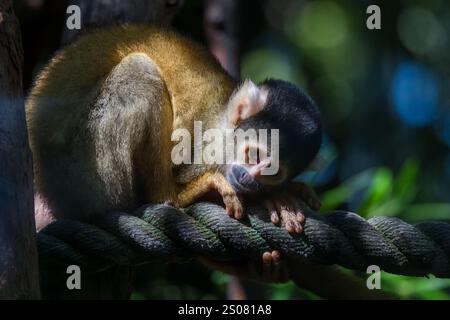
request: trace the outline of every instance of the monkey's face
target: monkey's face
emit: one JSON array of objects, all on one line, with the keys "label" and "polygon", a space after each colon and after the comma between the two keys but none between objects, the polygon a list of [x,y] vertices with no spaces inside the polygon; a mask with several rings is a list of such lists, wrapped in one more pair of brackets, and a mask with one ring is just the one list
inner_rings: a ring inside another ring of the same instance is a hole
[{"label": "monkey's face", "polygon": [[236,162],[227,166],[226,173],[226,178],[235,191],[242,194],[255,193],[260,191],[268,187],[280,185],[286,181],[290,175],[289,170],[290,168],[283,163],[280,163],[276,157],[266,150],[266,146],[245,143],[242,147],[243,157],[243,162]]},{"label": "monkey's face", "polygon": [[[244,155],[237,163],[228,166],[226,171],[227,179],[236,191],[244,193],[259,191],[265,187],[280,185],[302,172],[313,160],[319,149],[322,137],[320,113],[311,98],[304,92],[292,84],[278,80],[266,80],[258,86],[247,80],[231,97],[228,107],[228,118],[231,125],[235,127],[235,132],[239,130],[246,132],[250,129],[258,131],[257,143],[250,143],[244,142],[236,147],[242,150]],[[260,137],[261,128],[265,130],[267,139],[262,139],[266,145],[260,143]],[[266,170],[270,167],[276,170]]]}]

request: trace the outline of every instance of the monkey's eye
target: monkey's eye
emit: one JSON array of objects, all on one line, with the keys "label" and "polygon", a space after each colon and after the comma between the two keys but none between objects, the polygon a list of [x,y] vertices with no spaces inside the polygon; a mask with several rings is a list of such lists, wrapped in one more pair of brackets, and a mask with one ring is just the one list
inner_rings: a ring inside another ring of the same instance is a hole
[{"label": "monkey's eye", "polygon": [[267,156],[265,152],[261,148],[254,146],[246,145],[244,149],[244,160],[245,164],[250,164],[250,165],[254,164],[258,164],[263,160],[267,158]]},{"label": "monkey's eye", "polygon": [[258,154],[257,149],[248,145],[247,144],[244,148],[244,163],[247,164],[255,164],[259,163],[258,158]]}]

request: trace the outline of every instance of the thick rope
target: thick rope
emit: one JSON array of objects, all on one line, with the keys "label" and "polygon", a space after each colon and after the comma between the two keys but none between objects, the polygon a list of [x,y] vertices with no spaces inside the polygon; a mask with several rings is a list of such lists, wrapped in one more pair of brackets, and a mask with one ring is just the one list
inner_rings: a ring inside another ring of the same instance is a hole
[{"label": "thick rope", "polygon": [[356,214],[343,211],[335,211],[325,215],[319,215],[309,210],[305,210],[306,219],[303,234],[290,234],[284,229],[272,224],[264,208],[251,204],[247,209],[247,218],[241,222],[228,217],[222,207],[209,203],[198,203],[184,210],[179,210],[167,205],[150,205],[142,208],[134,215],[123,213],[113,213],[104,216],[94,225],[72,220],[59,220],[37,233],[41,272],[52,272],[59,267],[74,264],[94,272],[112,265],[134,265],[163,259],[169,261],[203,257],[217,262],[246,261],[260,262],[262,253],[277,249],[290,261],[290,266],[306,261],[322,264],[336,264],[352,269],[365,271],[369,265],[376,265],[386,272],[405,275],[424,276],[432,274],[438,277],[450,278],[450,224],[445,222],[427,222],[411,225],[392,217],[376,217],[366,220]]}]

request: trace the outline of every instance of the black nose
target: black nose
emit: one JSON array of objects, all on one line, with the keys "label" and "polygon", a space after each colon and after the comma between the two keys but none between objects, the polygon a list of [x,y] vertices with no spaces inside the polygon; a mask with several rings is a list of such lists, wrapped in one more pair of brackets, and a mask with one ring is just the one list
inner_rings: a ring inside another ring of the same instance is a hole
[{"label": "black nose", "polygon": [[255,192],[259,190],[260,186],[258,182],[253,179],[245,167],[241,165],[233,165],[230,173],[229,180],[232,184],[235,190],[240,193],[246,193]]},{"label": "black nose", "polygon": [[248,177],[248,172],[245,170],[243,170],[240,174],[240,179],[243,180]]},{"label": "black nose", "polygon": [[232,172],[235,177],[241,182],[242,180],[247,178],[248,177],[248,173],[246,169],[242,166],[238,165],[234,165],[232,168]]}]

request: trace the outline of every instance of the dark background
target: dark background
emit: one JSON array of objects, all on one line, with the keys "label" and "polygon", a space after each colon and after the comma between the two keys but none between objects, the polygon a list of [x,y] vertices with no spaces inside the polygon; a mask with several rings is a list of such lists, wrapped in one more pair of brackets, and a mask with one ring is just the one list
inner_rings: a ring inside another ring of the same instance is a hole
[{"label": "dark background", "polygon": [[[397,216],[411,223],[426,219],[450,219],[450,69],[450,2],[442,0],[420,1],[350,1],[252,0],[241,3],[241,77],[260,81],[268,77],[279,78],[290,81],[305,88],[316,101],[322,111],[326,137],[321,153],[321,169],[316,172],[307,172],[300,177],[315,186],[322,198],[324,213],[336,208],[354,211],[365,217],[376,215]],[[60,46],[68,2],[53,0],[16,0],[15,7],[21,23],[25,57],[24,88],[28,90],[36,74]],[[179,265],[165,265],[157,264],[143,268],[139,273],[134,298],[224,298],[230,277],[218,272],[212,272],[197,263]],[[405,298],[436,299],[450,299],[450,280],[402,277],[382,273],[382,287]],[[175,28],[205,43],[203,27],[204,1],[187,0],[174,23]],[[274,285],[244,284],[248,297],[281,299],[298,298],[318,298],[290,284]],[[375,2],[381,7],[381,30],[368,30],[366,26],[366,7]]]}]

